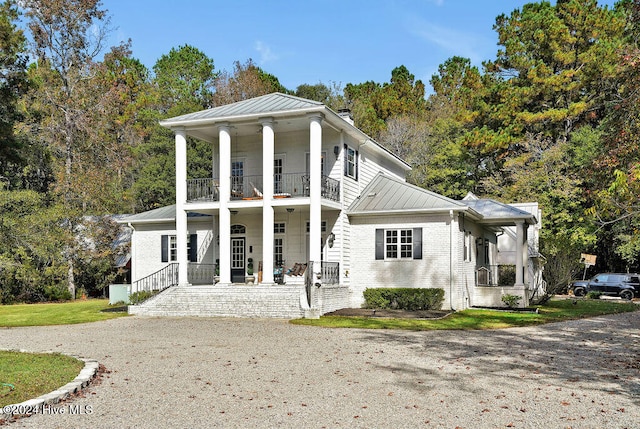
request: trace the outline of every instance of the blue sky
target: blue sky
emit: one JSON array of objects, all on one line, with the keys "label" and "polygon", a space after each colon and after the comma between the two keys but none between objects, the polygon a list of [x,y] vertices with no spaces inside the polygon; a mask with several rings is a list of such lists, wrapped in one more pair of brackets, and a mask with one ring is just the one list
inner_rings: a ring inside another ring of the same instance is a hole
[{"label": "blue sky", "polygon": [[[454,55],[470,58],[473,64],[480,66],[482,61],[495,58],[497,50],[497,34],[492,28],[498,15],[510,13],[528,2],[521,0],[385,0],[253,0],[103,0],[103,5],[110,13],[113,30],[111,45],[127,39],[132,39],[133,55],[151,69],[158,58],[175,47],[190,43],[214,60],[216,70],[233,70],[233,61],[245,62],[249,57],[265,71],[275,75],[286,88],[294,90],[298,85],[336,82],[343,87],[348,83],[361,83],[367,81],[388,82],[393,68],[403,64],[418,78],[427,84],[439,65]],[[614,0],[598,2],[611,6]]]}]

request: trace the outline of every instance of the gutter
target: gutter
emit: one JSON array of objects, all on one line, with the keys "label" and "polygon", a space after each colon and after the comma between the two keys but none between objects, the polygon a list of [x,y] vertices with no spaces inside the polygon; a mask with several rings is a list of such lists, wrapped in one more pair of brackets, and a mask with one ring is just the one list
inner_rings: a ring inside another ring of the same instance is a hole
[{"label": "gutter", "polygon": [[450,252],[449,265],[449,289],[450,308],[452,311],[456,311],[453,305],[453,297],[452,295],[453,281],[453,229],[454,209],[449,210],[450,220],[450,233],[449,248]]}]

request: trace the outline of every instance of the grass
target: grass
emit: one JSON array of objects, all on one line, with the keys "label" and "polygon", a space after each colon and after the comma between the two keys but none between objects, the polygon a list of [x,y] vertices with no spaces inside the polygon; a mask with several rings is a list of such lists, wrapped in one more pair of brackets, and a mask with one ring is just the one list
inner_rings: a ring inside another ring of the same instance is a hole
[{"label": "grass", "polygon": [[[24,353],[13,351],[0,351],[0,406],[18,403],[37,397],[55,390],[76,378],[84,365],[82,361],[60,354],[40,354]],[[12,388],[5,384],[11,384]]]},{"label": "grass", "polygon": [[319,319],[301,319],[291,320],[292,324],[340,328],[385,329],[422,330],[471,330],[496,329],[534,325],[609,314],[637,311],[640,307],[633,303],[608,300],[553,300],[542,306],[536,306],[538,313],[516,311],[512,312],[504,311],[471,309],[453,313],[444,318],[435,320],[411,319],[396,319],[364,317],[323,316]]},{"label": "grass", "polygon": [[104,299],[90,299],[61,303],[31,304],[0,305],[0,327],[40,326],[51,325],[74,324],[100,321],[125,316],[127,312],[109,311],[114,309],[108,304],[108,300]]}]

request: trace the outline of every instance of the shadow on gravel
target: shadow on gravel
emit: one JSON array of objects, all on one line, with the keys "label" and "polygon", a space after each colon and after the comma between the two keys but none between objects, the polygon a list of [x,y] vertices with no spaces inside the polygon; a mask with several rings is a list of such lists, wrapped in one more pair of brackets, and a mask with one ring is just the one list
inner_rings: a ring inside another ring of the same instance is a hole
[{"label": "shadow on gravel", "polygon": [[[433,331],[416,332],[394,331],[365,331],[362,339],[369,343],[384,346],[392,345],[409,348],[419,358],[423,349],[425,358],[424,365],[388,367],[379,369],[406,375],[406,384],[418,391],[428,390],[423,379],[436,377],[458,387],[461,391],[478,392],[478,385],[469,383],[469,375],[481,377],[493,374],[500,377],[500,383],[513,382],[515,386],[522,380],[535,380],[541,383],[570,387],[572,383],[580,383],[582,387],[607,394],[624,394],[640,406],[640,343],[637,338],[640,327],[640,313],[630,313],[626,315],[607,316],[568,322],[554,323],[533,328],[517,328],[500,330],[451,332],[447,335]],[[433,361],[433,349],[438,349],[438,359]]]}]

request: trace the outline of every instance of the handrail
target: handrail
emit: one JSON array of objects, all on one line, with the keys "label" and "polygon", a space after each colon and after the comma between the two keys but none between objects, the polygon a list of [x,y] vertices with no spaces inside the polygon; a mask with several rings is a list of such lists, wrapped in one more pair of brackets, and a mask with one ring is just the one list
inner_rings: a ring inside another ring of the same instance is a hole
[{"label": "handrail", "polygon": [[178,274],[179,264],[175,263],[171,263],[161,269],[138,280],[132,283],[132,293],[143,291],[148,292],[157,291],[161,291],[170,287],[178,284]]}]

